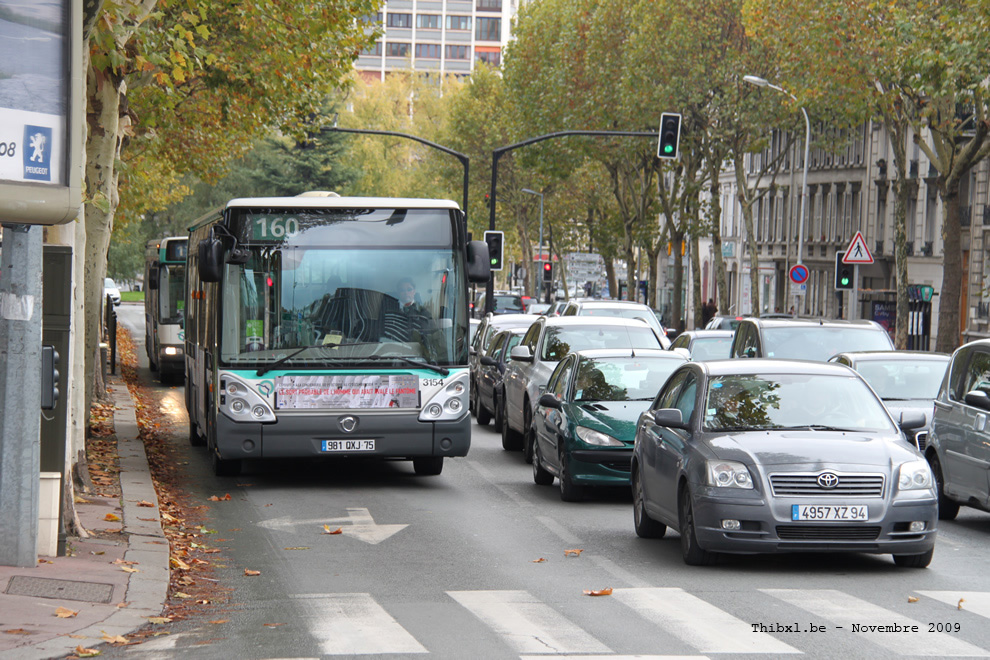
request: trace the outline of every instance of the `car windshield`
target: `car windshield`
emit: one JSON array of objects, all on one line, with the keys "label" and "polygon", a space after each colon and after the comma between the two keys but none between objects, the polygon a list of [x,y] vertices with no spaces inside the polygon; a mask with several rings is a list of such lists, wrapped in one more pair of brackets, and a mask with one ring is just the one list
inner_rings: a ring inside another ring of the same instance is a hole
[{"label": "car windshield", "polygon": [[523,306],[521,297],[516,295],[495,295],[493,299],[494,301],[494,310],[498,312],[504,312],[508,311],[521,312],[523,311]]},{"label": "car windshield", "polygon": [[117,288],[115,283],[113,279],[109,278],[105,278],[104,288],[111,289]]},{"label": "car windshield", "polygon": [[929,359],[872,361],[857,363],[857,371],[862,375],[881,398],[887,400],[934,399],[937,395],[949,361],[947,357],[940,360]]},{"label": "car windshield", "polygon": [[625,358],[609,357],[607,358],[582,358],[579,363],[575,385],[574,400],[579,402],[610,401],[652,400],[671,374],[683,362],[675,359],[632,357]]},{"label": "car windshield", "polygon": [[619,325],[558,326],[547,328],[541,359],[545,361],[559,361],[569,353],[581,350],[615,348],[641,348],[662,349],[659,341],[651,328],[644,323],[642,327]]},{"label": "car windshield", "polygon": [[577,314],[583,316],[611,317],[643,320],[652,327],[659,333],[663,333],[662,327],[656,316],[651,309],[628,306],[583,306]]},{"label": "car windshield", "polygon": [[853,376],[810,374],[734,374],[714,377],[709,382],[705,403],[704,429],[711,431],[745,431],[790,428],[814,428],[856,431],[894,431],[891,421],[882,404],[858,377]]},{"label": "car windshield", "polygon": [[733,339],[732,335],[725,337],[718,337],[696,338],[691,346],[691,358],[695,361],[703,361],[729,358]]},{"label": "car windshield", "polygon": [[764,356],[771,358],[824,361],[841,352],[860,351],[891,350],[893,346],[886,332],[876,327],[837,327],[810,325],[781,327],[767,327],[763,329],[764,343]]}]

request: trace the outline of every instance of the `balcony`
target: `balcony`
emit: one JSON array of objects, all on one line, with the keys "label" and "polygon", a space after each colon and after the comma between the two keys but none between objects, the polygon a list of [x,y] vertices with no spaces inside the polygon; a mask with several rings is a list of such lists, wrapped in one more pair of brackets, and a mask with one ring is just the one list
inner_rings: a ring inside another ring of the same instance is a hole
[{"label": "balcony", "polygon": [[925,241],[924,245],[921,247],[920,254],[923,256],[927,256],[929,257],[933,255],[933,241]]},{"label": "balcony", "polygon": [[906,249],[906,256],[914,256],[914,241],[906,241],[905,245]]}]

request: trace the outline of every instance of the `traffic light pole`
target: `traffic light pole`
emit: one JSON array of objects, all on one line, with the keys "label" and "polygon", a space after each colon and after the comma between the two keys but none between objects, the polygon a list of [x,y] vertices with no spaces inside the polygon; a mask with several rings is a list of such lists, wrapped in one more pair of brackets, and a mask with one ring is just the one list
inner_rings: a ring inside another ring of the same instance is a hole
[{"label": "traffic light pole", "polygon": [[0,401],[0,566],[36,567],[40,488],[41,372],[43,227],[20,225],[3,225],[3,249],[0,258]]},{"label": "traffic light pole", "polygon": [[[489,230],[495,230],[496,188],[498,177],[498,162],[502,155],[516,149],[543,141],[560,137],[579,136],[632,137],[647,137],[657,139],[658,131],[607,131],[574,130],[570,131],[561,131],[543,135],[492,150],[492,166],[490,192],[489,225]],[[486,286],[486,298],[485,313],[491,313],[494,309],[494,283],[491,278]]]}]

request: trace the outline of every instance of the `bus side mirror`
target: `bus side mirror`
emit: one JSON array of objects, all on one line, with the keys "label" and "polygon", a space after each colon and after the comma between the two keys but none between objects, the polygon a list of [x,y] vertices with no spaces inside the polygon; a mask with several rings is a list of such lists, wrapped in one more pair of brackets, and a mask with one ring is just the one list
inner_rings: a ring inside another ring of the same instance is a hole
[{"label": "bus side mirror", "polygon": [[146,284],[146,290],[157,290],[159,286],[160,268],[158,264],[150,265],[148,276],[149,281]]},{"label": "bus side mirror", "polygon": [[199,244],[199,263],[198,268],[201,281],[206,282],[218,282],[221,280],[223,259],[223,247],[221,241],[213,236],[202,240]]},{"label": "bus side mirror", "polygon": [[488,245],[485,241],[469,241],[467,245],[467,261],[468,281],[472,283],[484,283],[488,282],[491,276],[491,266]]}]

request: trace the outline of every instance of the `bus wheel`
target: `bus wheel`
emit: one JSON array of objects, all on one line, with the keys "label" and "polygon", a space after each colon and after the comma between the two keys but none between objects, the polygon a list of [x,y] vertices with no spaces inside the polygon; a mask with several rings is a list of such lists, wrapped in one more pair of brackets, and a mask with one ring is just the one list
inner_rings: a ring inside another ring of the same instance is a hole
[{"label": "bus wheel", "polygon": [[428,476],[432,476],[439,475],[442,471],[444,458],[442,457],[425,457],[413,459],[414,470],[417,475]]},{"label": "bus wheel", "polygon": [[190,420],[189,427],[189,445],[198,447],[206,444],[205,438],[201,435],[199,433],[195,423]]}]

